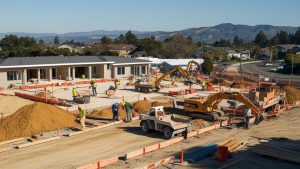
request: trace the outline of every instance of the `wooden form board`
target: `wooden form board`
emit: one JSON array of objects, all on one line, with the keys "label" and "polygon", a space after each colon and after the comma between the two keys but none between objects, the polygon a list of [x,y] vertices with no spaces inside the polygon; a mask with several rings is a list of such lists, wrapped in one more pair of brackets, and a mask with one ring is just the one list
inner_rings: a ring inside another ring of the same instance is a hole
[{"label": "wooden form board", "polygon": [[61,137],[57,136],[55,137],[54,137],[46,139],[38,140],[33,142],[27,143],[22,144],[18,145],[17,146],[18,149],[24,148],[30,146],[39,144],[51,141],[56,140],[60,138]]}]

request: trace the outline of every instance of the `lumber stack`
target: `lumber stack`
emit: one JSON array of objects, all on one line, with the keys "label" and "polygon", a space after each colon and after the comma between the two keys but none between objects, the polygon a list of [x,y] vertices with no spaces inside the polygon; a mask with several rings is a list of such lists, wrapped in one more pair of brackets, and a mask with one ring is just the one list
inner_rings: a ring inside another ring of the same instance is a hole
[{"label": "lumber stack", "polygon": [[253,147],[251,148],[252,152],[262,155],[276,158],[282,160],[284,160],[297,163],[300,164],[300,145],[299,143],[287,142],[283,142],[271,141],[262,144],[256,145]]},{"label": "lumber stack", "polygon": [[225,140],[219,143],[218,146],[224,146],[228,147],[228,151],[231,153],[238,150],[239,149],[245,145],[245,142],[238,140],[240,139],[235,138],[231,138],[226,140]]}]

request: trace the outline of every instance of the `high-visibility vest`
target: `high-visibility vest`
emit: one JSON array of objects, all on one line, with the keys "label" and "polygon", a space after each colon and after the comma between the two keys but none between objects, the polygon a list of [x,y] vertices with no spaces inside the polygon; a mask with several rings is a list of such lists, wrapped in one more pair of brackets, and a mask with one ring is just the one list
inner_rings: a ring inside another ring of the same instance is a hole
[{"label": "high-visibility vest", "polygon": [[80,113],[80,118],[84,117],[86,115],[85,112],[82,108],[79,109]]},{"label": "high-visibility vest", "polygon": [[73,97],[76,97],[77,95],[77,90],[75,89],[72,90]]},{"label": "high-visibility vest", "polygon": [[97,87],[96,82],[91,82],[91,86],[94,88],[96,88]]}]

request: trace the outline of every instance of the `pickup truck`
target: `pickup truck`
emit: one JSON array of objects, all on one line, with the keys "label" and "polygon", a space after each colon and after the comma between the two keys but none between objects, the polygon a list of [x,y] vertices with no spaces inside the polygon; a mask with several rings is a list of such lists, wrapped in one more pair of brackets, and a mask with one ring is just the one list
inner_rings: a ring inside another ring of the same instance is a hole
[{"label": "pickup truck", "polygon": [[151,108],[149,113],[147,114],[142,114],[139,116],[141,129],[144,133],[148,133],[150,130],[154,130],[158,131],[163,132],[164,137],[168,139],[172,138],[176,135],[181,134],[187,134],[191,129],[191,119],[189,118],[186,119],[182,118],[175,117],[175,115],[174,114],[166,115],[164,111],[163,106],[159,106],[157,107],[153,107]]}]

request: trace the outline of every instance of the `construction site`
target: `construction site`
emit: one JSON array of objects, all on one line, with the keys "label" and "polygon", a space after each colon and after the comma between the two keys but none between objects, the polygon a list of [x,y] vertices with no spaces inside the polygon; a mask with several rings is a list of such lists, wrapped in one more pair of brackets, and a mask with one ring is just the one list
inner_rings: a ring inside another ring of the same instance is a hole
[{"label": "construction site", "polygon": [[[201,73],[199,63],[192,61],[184,68],[177,66],[165,71],[150,69],[148,76],[131,76],[124,78],[107,78],[67,80],[58,80],[54,82],[42,82],[0,89],[0,168],[6,169],[25,168],[41,168],[45,169],[56,168],[68,169],[131,168],[202,168],[206,169],[243,168],[299,168],[300,160],[300,90],[295,87],[279,85],[268,81],[258,80],[248,74],[241,75],[238,71],[215,70],[208,76]],[[118,113],[116,119],[114,115],[116,109]]]}]

